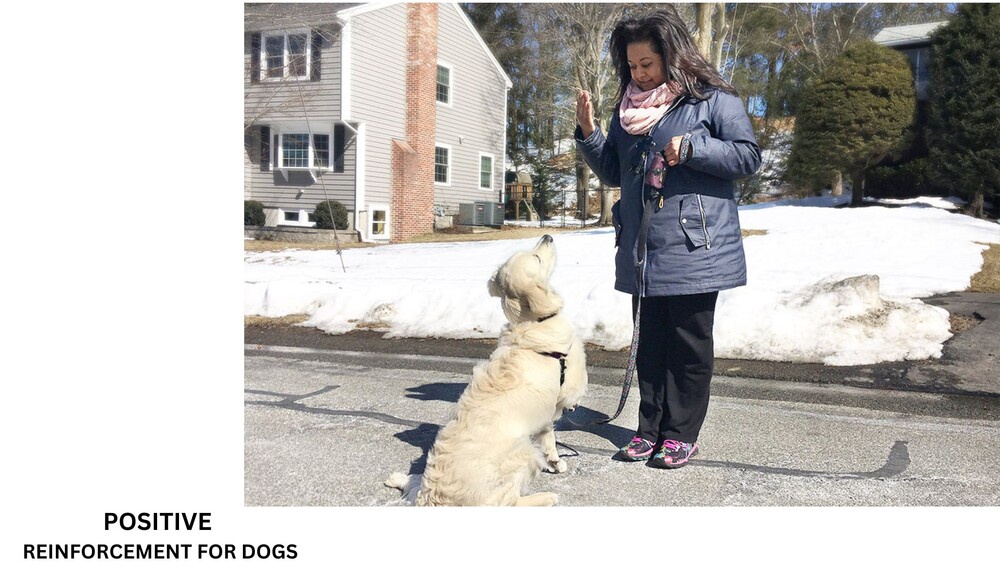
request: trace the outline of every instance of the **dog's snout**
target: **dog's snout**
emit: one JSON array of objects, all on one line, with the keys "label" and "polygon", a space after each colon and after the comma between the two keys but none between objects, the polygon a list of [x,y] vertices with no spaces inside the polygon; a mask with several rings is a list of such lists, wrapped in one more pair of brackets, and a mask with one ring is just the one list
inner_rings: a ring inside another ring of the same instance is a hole
[{"label": "dog's snout", "polygon": [[542,237],[541,238],[541,242],[546,244],[553,243],[553,238],[549,235],[547,234]]}]

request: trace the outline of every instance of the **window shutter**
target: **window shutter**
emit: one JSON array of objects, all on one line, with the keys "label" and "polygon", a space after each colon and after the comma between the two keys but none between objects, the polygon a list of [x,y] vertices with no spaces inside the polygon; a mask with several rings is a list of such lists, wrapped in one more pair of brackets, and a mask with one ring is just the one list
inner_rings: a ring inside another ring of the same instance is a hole
[{"label": "window shutter", "polygon": [[267,173],[270,169],[271,148],[270,145],[270,128],[263,125],[260,129],[260,170]]},{"label": "window shutter", "polygon": [[250,79],[251,83],[256,83],[260,81],[260,67],[261,47],[262,37],[260,33],[255,33],[251,35],[251,62]]},{"label": "window shutter", "polygon": [[278,158],[279,140],[279,135],[273,135],[272,154],[272,159],[274,163],[274,167],[280,167],[281,163]]},{"label": "window shutter", "polygon": [[345,150],[345,138],[346,130],[345,126],[341,124],[336,124],[334,131],[334,172],[344,172]]},{"label": "window shutter", "polygon": [[312,30],[311,34],[311,55],[310,78],[311,81],[316,81],[320,80],[320,69],[321,55],[322,35],[316,30]]}]

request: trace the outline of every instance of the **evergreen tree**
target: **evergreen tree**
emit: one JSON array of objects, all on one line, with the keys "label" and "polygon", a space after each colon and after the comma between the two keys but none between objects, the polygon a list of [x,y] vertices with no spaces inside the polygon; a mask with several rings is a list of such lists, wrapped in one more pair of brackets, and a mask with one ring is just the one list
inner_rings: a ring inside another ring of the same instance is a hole
[{"label": "evergreen tree", "polygon": [[915,96],[912,73],[904,55],[867,40],[848,47],[844,54],[834,59],[820,75],[806,86],[797,115],[793,145],[789,160],[788,178],[795,183],[816,190],[838,172],[846,173],[853,179],[852,205],[860,205],[863,197],[864,173],[888,155],[903,148],[908,142],[915,109]]},{"label": "evergreen tree", "polygon": [[933,181],[948,188],[951,192],[965,194],[971,201],[969,214],[983,217],[983,197],[1000,194],[1000,4],[961,4],[953,18],[935,33],[929,69],[931,79],[928,130],[929,162]]}]

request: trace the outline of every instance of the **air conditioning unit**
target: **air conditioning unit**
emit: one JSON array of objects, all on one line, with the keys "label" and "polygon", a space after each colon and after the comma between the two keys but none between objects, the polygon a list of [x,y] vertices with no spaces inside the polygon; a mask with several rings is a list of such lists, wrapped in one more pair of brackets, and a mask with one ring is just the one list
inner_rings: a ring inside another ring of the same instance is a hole
[{"label": "air conditioning unit", "polygon": [[505,218],[505,207],[503,203],[491,202],[476,202],[477,205],[481,203],[485,205],[485,225],[494,226],[502,226]]},{"label": "air conditioning unit", "polygon": [[473,203],[463,203],[459,205],[459,225],[483,226],[486,224],[486,209],[488,204],[484,202],[477,202]]}]

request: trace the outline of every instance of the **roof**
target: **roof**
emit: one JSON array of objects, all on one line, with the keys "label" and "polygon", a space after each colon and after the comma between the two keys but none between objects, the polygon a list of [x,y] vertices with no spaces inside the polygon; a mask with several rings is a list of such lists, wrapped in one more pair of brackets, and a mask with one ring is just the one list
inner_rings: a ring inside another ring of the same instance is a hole
[{"label": "roof", "polygon": [[947,23],[946,21],[933,22],[913,25],[890,27],[884,28],[877,33],[873,39],[877,43],[887,46],[900,46],[918,43],[929,42],[931,34],[939,27]]},{"label": "roof", "polygon": [[248,32],[252,32],[313,26],[337,22],[338,16],[351,9],[363,5],[360,3],[245,3],[244,8],[244,29]]}]

